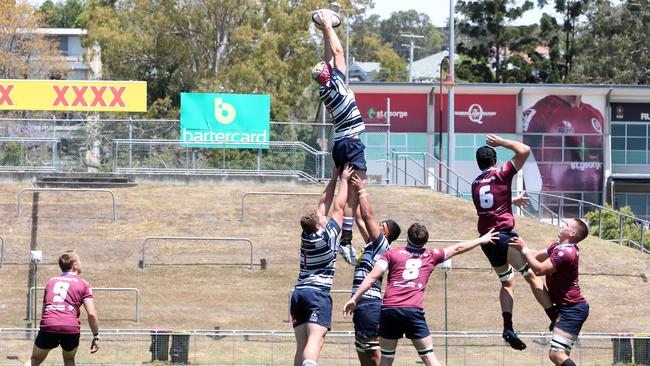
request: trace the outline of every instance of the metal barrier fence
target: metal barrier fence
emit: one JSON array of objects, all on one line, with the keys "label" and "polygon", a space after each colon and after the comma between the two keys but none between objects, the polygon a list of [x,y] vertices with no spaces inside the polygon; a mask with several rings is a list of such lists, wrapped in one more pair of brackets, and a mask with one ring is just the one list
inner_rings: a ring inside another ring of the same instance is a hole
[{"label": "metal barrier fence", "polygon": [[[171,359],[172,363],[200,365],[292,365],[295,349],[295,339],[292,331],[249,330],[217,331],[193,330],[181,332],[119,329],[109,330],[101,329],[102,347],[98,353],[77,352],[77,364],[140,364]],[[550,364],[548,353],[550,333],[521,333],[520,337],[529,346],[524,352],[512,350],[501,338],[500,332],[433,332],[434,351],[440,361],[449,366],[494,366],[498,365],[539,366]],[[579,365],[631,365],[648,365],[650,361],[650,337],[638,334],[582,334],[572,351],[571,358]],[[358,365],[353,332],[330,332],[326,337],[319,364],[324,366],[337,365]],[[2,363],[18,365],[25,361],[33,343],[34,329],[0,329],[0,359]],[[394,366],[414,365],[420,361],[412,345],[404,338],[398,345]],[[81,347],[87,347],[93,337],[85,330],[81,337]],[[48,356],[48,364],[61,364],[60,356],[54,353]],[[445,359],[444,342],[447,338],[448,358]]]},{"label": "metal barrier fence", "polygon": [[51,172],[56,171],[58,163],[58,148],[59,140],[54,138],[36,138],[14,137],[0,137],[0,170],[36,171]]},{"label": "metal barrier fence", "polygon": [[[134,320],[137,324],[140,320],[140,310],[141,298],[139,289],[135,288],[93,288],[93,293],[100,292],[133,292],[135,295],[135,316]],[[28,311],[33,308],[34,304],[34,290],[44,291],[46,287],[29,287],[29,293],[27,307],[28,310],[27,319],[29,321],[33,320],[34,316],[31,313],[35,314],[36,320],[40,319],[38,315],[42,313],[39,311]],[[105,307],[107,305],[102,305]]]},{"label": "metal barrier fence", "polygon": [[110,189],[92,188],[25,188],[20,190],[17,194],[16,217],[19,217],[21,212],[21,200],[23,192],[102,192],[109,193],[111,197],[112,201],[112,220],[116,221],[117,217],[116,208],[116,202],[114,193]]},{"label": "metal barrier fence", "polygon": [[0,268],[2,268],[4,261],[4,238],[2,237],[0,237]]},{"label": "metal barrier fence", "polygon": [[[201,241],[230,242],[245,242],[249,244],[250,250],[250,269],[253,270],[253,255],[254,253],[253,244],[251,240],[247,238],[224,238],[202,237],[166,237],[158,236],[156,237],[149,237],[145,238],[142,244],[142,256],[139,265],[143,270],[146,268],[145,255],[146,251],[147,243],[151,241]],[[218,264],[216,263],[200,263],[203,264]],[[192,264],[198,264],[197,262]],[[240,264],[238,263],[232,263],[235,264]],[[150,266],[153,264],[149,264]]]}]

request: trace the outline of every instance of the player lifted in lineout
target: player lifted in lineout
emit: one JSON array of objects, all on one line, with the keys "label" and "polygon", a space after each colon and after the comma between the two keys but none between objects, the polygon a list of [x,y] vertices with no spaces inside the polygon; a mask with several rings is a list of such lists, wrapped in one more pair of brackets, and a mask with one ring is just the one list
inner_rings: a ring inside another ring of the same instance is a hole
[{"label": "player lifted in lineout", "polygon": [[[476,153],[476,159],[481,173],[472,183],[472,198],[478,214],[478,231],[482,236],[492,229],[499,231],[499,238],[493,246],[482,246],[481,248],[501,281],[500,300],[504,327],[503,337],[514,349],[523,350],[527,347],[524,342],[519,339],[513,328],[512,313],[513,309],[514,277],[515,270],[521,273],[529,285],[537,301],[541,304],[550,320],[554,322],[557,317],[557,311],[544,287],[541,279],[532,272],[520,252],[508,246],[511,238],[519,236],[513,231],[515,223],[511,204],[524,205],[528,204],[522,194],[513,201],[511,187],[513,178],[522,168],[530,153],[530,148],[521,142],[504,139],[498,136],[490,134],[487,138],[487,146],[480,147]],[[495,147],[503,147],[513,151],[516,155],[500,167],[496,169],[497,157]]]},{"label": "player lifted in lineout", "polygon": [[[313,67],[311,73],[312,77],[319,85],[319,96],[332,118],[334,126],[334,143],[332,151],[332,156],[336,167],[340,170],[346,164],[350,164],[361,179],[365,179],[367,167],[364,152],[365,146],[359,136],[365,129],[361,114],[357,106],[354,94],[348,86],[345,79],[346,65],[343,49],[340,41],[333,28],[333,18],[340,25],[340,17],[333,11],[326,9],[322,9],[312,13],[312,19],[318,28],[322,31],[324,39],[324,59]],[[352,252],[352,228],[358,203],[356,194],[349,194],[344,213],[343,224],[340,245]],[[350,253],[348,258],[353,258],[355,253]]]}]

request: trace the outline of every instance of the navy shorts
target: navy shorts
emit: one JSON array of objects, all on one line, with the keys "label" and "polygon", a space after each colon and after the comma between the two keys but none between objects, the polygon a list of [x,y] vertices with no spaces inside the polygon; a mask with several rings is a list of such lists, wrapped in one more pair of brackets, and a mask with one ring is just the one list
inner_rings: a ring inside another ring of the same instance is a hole
[{"label": "navy shorts", "polygon": [[290,307],[291,318],[294,328],[308,322],[318,324],[330,330],[331,328],[332,304],[332,300],[328,292],[314,289],[298,289],[293,291],[291,298]]},{"label": "navy shorts", "polygon": [[430,333],[425,317],[424,311],[419,308],[381,308],[379,335],[385,339],[399,339],[405,336],[410,339],[420,339],[428,337]]},{"label": "navy shorts", "polygon": [[367,170],[367,167],[364,152],[365,146],[361,140],[357,138],[343,138],[343,139],[335,142],[333,146],[332,155],[335,165],[340,170],[346,163],[350,163],[355,169],[362,170]]},{"label": "navy shorts", "polygon": [[363,299],[363,298],[357,305],[353,315],[354,328],[356,337],[361,339],[370,338],[376,338],[379,334],[379,327],[382,299]]},{"label": "navy shorts", "polygon": [[480,246],[484,253],[487,257],[492,267],[499,267],[507,264],[507,254],[510,240],[514,237],[518,237],[518,234],[514,231],[499,231],[499,237],[498,241],[493,244],[482,245]]},{"label": "navy shorts", "polygon": [[580,334],[581,329],[589,314],[589,306],[587,302],[582,302],[582,303],[567,305],[557,305],[557,309],[559,314],[559,319],[554,326],[568,333],[576,336]]},{"label": "navy shorts", "polygon": [[72,351],[78,347],[80,337],[80,333],[73,334],[53,333],[43,331],[39,330],[38,334],[35,340],[35,344],[38,348],[46,350],[50,350],[60,345],[64,351]]}]

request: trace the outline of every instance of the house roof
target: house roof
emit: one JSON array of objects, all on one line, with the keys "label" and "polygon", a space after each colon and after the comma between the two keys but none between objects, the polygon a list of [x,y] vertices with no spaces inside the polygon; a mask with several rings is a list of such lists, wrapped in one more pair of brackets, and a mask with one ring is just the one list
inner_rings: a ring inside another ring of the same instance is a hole
[{"label": "house roof", "polygon": [[35,33],[43,34],[56,35],[87,35],[87,29],[75,28],[35,28]]},{"label": "house roof", "polygon": [[443,59],[448,56],[448,51],[445,50],[432,55],[430,55],[413,62],[411,74],[412,74],[413,80],[429,80],[438,79],[440,72],[440,65]]},{"label": "house roof", "polygon": [[380,63],[378,62],[363,62],[355,61],[351,66],[351,68],[357,67],[358,68],[365,73],[376,72],[380,71]]}]

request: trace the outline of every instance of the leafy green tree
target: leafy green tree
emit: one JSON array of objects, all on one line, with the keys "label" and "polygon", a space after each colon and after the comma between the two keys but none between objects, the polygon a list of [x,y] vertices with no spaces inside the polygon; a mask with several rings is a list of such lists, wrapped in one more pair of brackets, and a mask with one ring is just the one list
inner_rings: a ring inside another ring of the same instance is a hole
[{"label": "leafy green tree", "polygon": [[51,28],[83,28],[83,13],[86,8],[85,2],[82,0],[67,0],[64,2],[59,2],[55,3],[51,0],[46,0],[39,8],[39,12],[42,14],[45,25]]},{"label": "leafy green tree", "polygon": [[576,47],[579,51],[574,60],[574,70],[572,79],[577,82],[586,83],[637,84],[650,84],[650,32],[650,0],[632,0],[613,5],[605,1],[596,3],[587,15],[587,20],[584,28],[576,40]]},{"label": "leafy green tree", "polygon": [[[623,239],[627,239],[639,244],[641,243],[641,229],[640,225],[630,218],[624,218],[619,220],[619,216],[615,212],[603,210],[600,214],[596,209],[585,214],[585,218],[589,224],[590,230],[590,234],[597,237],[602,229],[602,238],[605,240],[616,240],[620,239],[621,227],[622,225],[622,234]],[[625,206],[616,211],[628,216],[635,217],[634,213],[629,206]],[[650,232],[644,229],[644,247],[650,248]],[[606,204],[605,207],[613,210],[612,205]],[[601,215],[600,226],[599,223],[599,215]]]},{"label": "leafy green tree", "polygon": [[402,59],[408,61],[410,56],[410,49],[401,45],[409,42],[401,34],[412,34],[426,37],[422,40],[418,40],[416,45],[422,48],[414,49],[414,60],[433,54],[441,49],[441,36],[436,27],[432,24],[428,15],[412,10],[400,11],[392,13],[390,18],[381,21],[379,30],[382,38],[383,43],[388,43],[391,48],[397,52]]},{"label": "leafy green tree", "polygon": [[459,66],[457,74],[459,78],[464,79],[469,78],[473,81],[496,82],[526,82],[533,81],[531,68],[526,66],[528,54],[533,53],[537,43],[535,26],[526,26],[516,27],[509,25],[520,17],[534,6],[533,2],[529,0],[518,2],[511,0],[462,0],[457,3],[456,9],[461,17],[458,25],[462,39],[457,46],[458,53],[467,57]]}]

